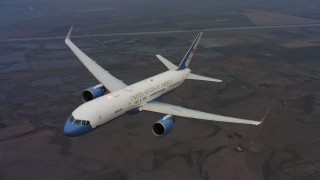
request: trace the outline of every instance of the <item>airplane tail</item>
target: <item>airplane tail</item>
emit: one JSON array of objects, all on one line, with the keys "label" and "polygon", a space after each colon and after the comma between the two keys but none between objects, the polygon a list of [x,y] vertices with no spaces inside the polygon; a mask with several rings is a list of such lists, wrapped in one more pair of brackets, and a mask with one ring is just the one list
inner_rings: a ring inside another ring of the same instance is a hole
[{"label": "airplane tail", "polygon": [[197,36],[195,40],[193,42],[186,54],[179,65],[177,70],[182,70],[188,67],[189,64],[197,47],[203,33],[201,31]]},{"label": "airplane tail", "polygon": [[[155,56],[170,70],[178,70],[176,71],[182,70],[188,67],[189,64],[198,45],[203,33],[201,32],[200,32],[195,39],[178,67],[165,58],[158,54]],[[222,80],[212,78],[194,74],[192,73],[191,73],[185,78],[187,79],[198,80],[207,81],[218,82],[222,82]]]}]

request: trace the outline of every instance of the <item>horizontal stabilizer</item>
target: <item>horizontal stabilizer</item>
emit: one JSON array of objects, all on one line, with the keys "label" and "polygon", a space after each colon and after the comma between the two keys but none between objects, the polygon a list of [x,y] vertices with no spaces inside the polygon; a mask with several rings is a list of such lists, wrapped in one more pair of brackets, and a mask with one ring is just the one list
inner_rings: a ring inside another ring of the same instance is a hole
[{"label": "horizontal stabilizer", "polygon": [[191,72],[191,75],[190,73],[186,79],[199,80],[207,81],[218,82],[222,82],[222,80],[212,78],[199,75],[193,74]]},{"label": "horizontal stabilizer", "polygon": [[170,70],[176,70],[178,67],[162,56],[158,54],[155,56]]}]

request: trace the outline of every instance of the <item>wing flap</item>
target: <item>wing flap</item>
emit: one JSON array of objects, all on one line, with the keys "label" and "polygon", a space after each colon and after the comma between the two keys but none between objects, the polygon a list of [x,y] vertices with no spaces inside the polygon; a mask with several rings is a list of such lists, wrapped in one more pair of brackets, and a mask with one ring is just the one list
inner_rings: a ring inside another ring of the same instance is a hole
[{"label": "wing flap", "polygon": [[139,108],[142,110],[149,111],[166,114],[180,116],[184,117],[191,118],[206,120],[216,121],[234,123],[247,124],[254,125],[258,125],[263,121],[258,121],[243,119],[230,117],[219,115],[189,109],[178,106],[173,105],[160,102],[150,102]]},{"label": "wing flap", "polygon": [[69,47],[72,51],[84,65],[93,75],[101,84],[111,92],[113,92],[124,88],[128,86],[120,80],[111,75],[108,71],[105,70],[89,57],[76,46],[70,39],[70,37],[73,27],[71,27],[66,37],[65,42]]}]

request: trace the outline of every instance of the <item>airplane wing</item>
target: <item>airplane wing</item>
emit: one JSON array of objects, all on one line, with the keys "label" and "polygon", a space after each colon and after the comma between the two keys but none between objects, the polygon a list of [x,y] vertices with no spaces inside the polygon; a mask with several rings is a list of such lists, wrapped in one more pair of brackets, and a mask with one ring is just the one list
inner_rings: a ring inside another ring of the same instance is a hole
[{"label": "airplane wing", "polygon": [[149,111],[166,114],[179,116],[198,119],[207,120],[218,121],[222,122],[237,123],[244,124],[259,125],[265,118],[270,109],[269,107],[269,109],[263,118],[262,121],[257,121],[244,119],[229,117],[224,116],[220,115],[212,114],[195,110],[193,110],[173,105],[160,102],[151,102],[147,103],[139,108],[142,110]]},{"label": "airplane wing", "polygon": [[89,57],[78,48],[70,39],[70,37],[73,27],[71,27],[66,37],[65,42],[73,52],[85,66],[101,84],[111,92],[113,92],[124,88],[128,86],[120,80],[111,75],[108,71],[105,70]]}]

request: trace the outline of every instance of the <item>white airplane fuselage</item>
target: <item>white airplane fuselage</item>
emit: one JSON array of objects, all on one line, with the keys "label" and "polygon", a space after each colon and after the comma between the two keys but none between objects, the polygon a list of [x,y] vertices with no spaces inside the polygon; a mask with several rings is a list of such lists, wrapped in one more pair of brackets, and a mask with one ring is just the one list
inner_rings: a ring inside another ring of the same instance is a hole
[{"label": "white airplane fuselage", "polygon": [[[161,102],[159,97],[180,86],[186,79],[206,81],[217,82],[222,82],[222,80],[199,75],[191,73],[191,71],[188,67],[201,38],[202,32],[198,34],[179,65],[177,66],[157,53],[156,57],[170,70],[133,84],[129,86],[109,73],[83,52],[70,40],[71,33],[73,28],[71,27],[66,37],[65,42],[72,51],[90,72],[101,84],[92,87],[88,87],[82,94],[83,100],[86,102],[73,111],[71,116],[67,120],[64,127],[64,134],[67,136],[77,136],[85,134],[102,125],[126,113],[134,113],[142,111],[147,111],[165,114],[165,116],[154,123],[152,129],[155,136],[163,136],[167,134],[172,130],[174,123],[174,116],[221,122],[257,125],[262,123],[270,109],[267,112],[261,121],[230,117],[189,109],[183,107]],[[106,94],[107,89],[110,93]]]},{"label": "white airplane fuselage", "polygon": [[[186,69],[179,71],[174,71],[170,70],[133,84],[125,88],[102,96],[85,103],[81,105],[72,112],[73,118],[80,121],[89,121],[92,129],[93,129],[106,123],[128,112],[134,111],[135,112],[140,112],[139,107],[148,102],[151,101],[176,88],[184,82],[186,78],[190,73],[190,69],[186,68]],[[85,127],[83,126],[71,126],[71,122],[68,131],[70,132],[64,132],[72,136],[77,136],[88,132],[80,129]]]}]

